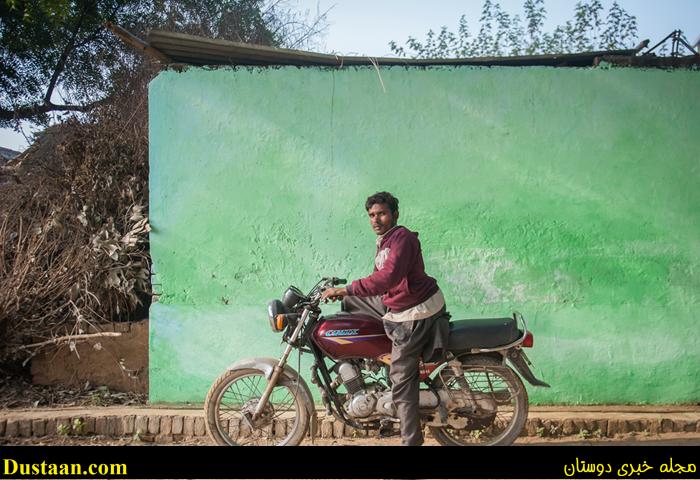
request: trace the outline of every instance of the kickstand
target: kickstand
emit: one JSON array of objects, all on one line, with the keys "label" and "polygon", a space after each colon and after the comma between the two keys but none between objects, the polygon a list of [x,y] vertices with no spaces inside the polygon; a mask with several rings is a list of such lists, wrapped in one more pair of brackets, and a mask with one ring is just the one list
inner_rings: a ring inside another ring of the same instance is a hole
[{"label": "kickstand", "polygon": [[441,400],[438,406],[438,410],[441,422],[443,424],[447,422],[447,412],[444,404]]}]

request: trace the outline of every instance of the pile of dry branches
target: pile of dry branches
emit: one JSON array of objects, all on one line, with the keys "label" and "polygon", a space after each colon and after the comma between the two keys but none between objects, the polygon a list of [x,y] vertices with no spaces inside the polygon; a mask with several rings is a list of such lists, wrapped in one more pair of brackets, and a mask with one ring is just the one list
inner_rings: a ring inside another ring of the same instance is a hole
[{"label": "pile of dry branches", "polygon": [[25,357],[32,352],[26,346],[62,337],[72,338],[107,322],[129,320],[139,306],[150,302],[148,199],[147,83],[155,72],[152,66],[144,65],[124,74],[113,95],[89,115],[81,119],[72,119],[48,129],[28,151],[0,170],[0,362]]}]

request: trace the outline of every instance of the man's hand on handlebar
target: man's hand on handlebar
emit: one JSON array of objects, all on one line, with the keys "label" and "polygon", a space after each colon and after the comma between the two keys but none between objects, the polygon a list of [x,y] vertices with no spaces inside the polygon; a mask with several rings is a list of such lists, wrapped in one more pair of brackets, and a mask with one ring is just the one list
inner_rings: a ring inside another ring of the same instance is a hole
[{"label": "man's hand on handlebar", "polygon": [[348,295],[347,289],[343,287],[344,288],[329,288],[323,291],[322,296],[321,294],[321,299],[324,303],[328,303],[329,298],[331,301],[342,300],[342,298]]}]

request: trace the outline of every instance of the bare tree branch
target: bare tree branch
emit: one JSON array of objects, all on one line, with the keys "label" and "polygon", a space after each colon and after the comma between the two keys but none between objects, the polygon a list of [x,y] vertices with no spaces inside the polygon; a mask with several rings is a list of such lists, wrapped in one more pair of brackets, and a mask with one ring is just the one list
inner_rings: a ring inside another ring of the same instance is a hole
[{"label": "bare tree branch", "polygon": [[117,337],[123,334],[119,332],[101,332],[99,333],[89,334],[69,335],[60,337],[56,337],[46,341],[19,346],[18,349],[27,349],[50,345],[68,341],[84,341],[92,338],[101,337]]},{"label": "bare tree branch", "polygon": [[59,77],[63,71],[68,57],[75,47],[75,42],[83,22],[87,8],[87,3],[82,10],[77,22],[71,34],[71,38],[67,43],[63,50],[55,68],[44,98],[44,103],[49,105],[52,94]]},{"label": "bare tree branch", "polygon": [[10,110],[0,108],[0,121],[5,121],[29,119],[44,114],[55,111],[68,111],[87,112],[94,108],[101,101],[97,101],[86,105],[56,105],[52,103],[35,104],[24,106]]}]

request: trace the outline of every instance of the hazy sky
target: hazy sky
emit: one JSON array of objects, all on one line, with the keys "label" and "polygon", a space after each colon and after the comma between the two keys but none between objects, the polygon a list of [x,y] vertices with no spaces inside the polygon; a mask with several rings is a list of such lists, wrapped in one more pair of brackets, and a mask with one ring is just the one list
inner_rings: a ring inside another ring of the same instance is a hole
[{"label": "hazy sky", "polygon": [[[472,33],[478,30],[478,21],[483,0],[290,0],[290,4],[297,4],[302,11],[330,10],[328,17],[329,27],[325,36],[320,42],[320,51],[351,55],[390,56],[388,43],[393,40],[402,45],[409,35],[422,39],[429,29],[437,30],[444,25],[455,31],[460,15],[466,14]],[[655,44],[674,29],[681,29],[692,44],[700,34],[700,0],[618,0],[619,4],[638,19],[639,40],[648,38]],[[547,18],[545,30],[549,31],[559,24],[572,18],[576,0],[546,0]],[[22,135],[9,129],[0,129],[0,146],[21,151],[28,146]],[[495,0],[509,13],[522,15],[523,0]],[[607,10],[613,0],[601,0]]]},{"label": "hazy sky", "polygon": [[[389,41],[404,43],[409,35],[422,39],[429,29],[437,30],[444,25],[454,31],[462,13],[467,16],[472,35],[478,31],[478,22],[483,0],[314,0],[297,0],[301,10],[322,11],[329,10],[329,29],[322,46],[324,51],[345,54],[364,54],[374,56],[386,56],[390,54]],[[681,29],[692,43],[700,33],[700,0],[618,0],[618,4],[637,17],[640,40],[648,38],[653,42],[658,42],[675,29]],[[557,25],[573,18],[574,7],[578,0],[544,0],[547,16],[545,30],[551,31]],[[524,0],[494,0],[508,13],[522,15]],[[601,0],[606,12],[613,0]]]}]

